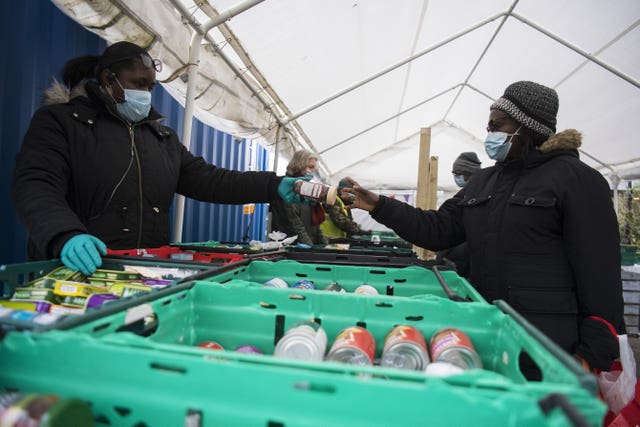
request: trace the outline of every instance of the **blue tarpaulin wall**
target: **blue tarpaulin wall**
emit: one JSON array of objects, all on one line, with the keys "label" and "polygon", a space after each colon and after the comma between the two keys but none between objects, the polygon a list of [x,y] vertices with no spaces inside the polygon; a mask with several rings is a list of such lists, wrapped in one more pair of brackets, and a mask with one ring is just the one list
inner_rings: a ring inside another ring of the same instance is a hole
[{"label": "blue tarpaulin wall", "polygon": [[[26,261],[26,232],[17,219],[11,199],[11,180],[16,156],[33,112],[40,106],[43,90],[50,85],[52,77],[60,79],[59,72],[67,59],[86,54],[100,54],[107,45],[104,41],[66,16],[49,1],[34,0],[4,2],[0,5],[2,23],[0,30],[4,52],[0,57],[0,136],[0,223],[3,231],[0,241],[0,264]],[[265,236],[267,205],[257,203],[253,217],[243,214],[243,206],[219,205],[187,200],[182,241],[189,242],[208,240],[229,241],[241,241],[245,238],[263,240]],[[194,120],[192,134],[191,151],[217,166],[239,170],[265,170],[268,166],[268,151],[254,142],[244,140],[237,142],[229,135],[214,129]],[[158,84],[153,92],[153,106],[166,117],[165,123],[181,134],[184,109]]]}]

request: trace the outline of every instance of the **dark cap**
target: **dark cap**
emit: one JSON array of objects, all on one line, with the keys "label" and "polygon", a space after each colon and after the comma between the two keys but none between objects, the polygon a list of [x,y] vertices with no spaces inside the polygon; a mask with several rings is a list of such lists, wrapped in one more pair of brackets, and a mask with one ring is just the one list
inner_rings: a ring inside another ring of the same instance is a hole
[{"label": "dark cap", "polygon": [[452,171],[454,174],[470,176],[475,172],[481,169],[481,162],[475,152],[462,152],[454,162],[453,165]]},{"label": "dark cap", "polygon": [[490,106],[490,109],[496,109],[504,112],[523,126],[532,130],[537,133],[548,137],[556,133],[556,118],[559,107],[559,101],[558,96],[555,90],[537,83],[528,81],[519,81],[508,86],[504,92],[503,96]]}]

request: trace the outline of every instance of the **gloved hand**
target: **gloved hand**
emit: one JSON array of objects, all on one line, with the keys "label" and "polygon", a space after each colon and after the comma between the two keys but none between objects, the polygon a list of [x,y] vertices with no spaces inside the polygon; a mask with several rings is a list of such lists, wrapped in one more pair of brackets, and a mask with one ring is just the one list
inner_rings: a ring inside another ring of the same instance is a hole
[{"label": "gloved hand", "polygon": [[102,260],[100,254],[106,255],[106,245],[99,239],[88,234],[80,234],[69,239],[64,245],[61,252],[61,259],[65,266],[75,271],[80,271],[85,275],[91,275],[96,269],[102,265]]},{"label": "gloved hand", "polygon": [[614,360],[619,357],[619,345],[617,339],[617,334],[615,335],[607,323],[591,316],[584,319],[581,325],[579,335],[579,344],[575,352],[581,357],[588,362],[589,367],[605,371],[609,371]]},{"label": "gloved hand", "polygon": [[301,203],[302,201],[299,195],[294,193],[294,185],[295,181],[300,180],[310,181],[314,177],[310,173],[302,177],[283,177],[283,178],[278,187],[278,193],[283,200],[288,203]]}]

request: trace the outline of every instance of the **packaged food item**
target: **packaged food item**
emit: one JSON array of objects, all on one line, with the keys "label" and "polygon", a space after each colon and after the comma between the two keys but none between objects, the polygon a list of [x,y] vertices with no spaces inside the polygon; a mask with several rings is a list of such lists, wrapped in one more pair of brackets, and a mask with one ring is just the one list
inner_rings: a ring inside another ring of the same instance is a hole
[{"label": "packaged food item", "polygon": [[44,301],[18,301],[0,300],[0,305],[4,307],[10,308],[16,310],[20,310],[49,313],[49,309],[52,303]]},{"label": "packaged food item", "polygon": [[131,281],[140,279],[140,274],[135,272],[116,270],[101,269],[97,269],[90,277],[91,278],[112,280],[125,281]]},{"label": "packaged food item", "polygon": [[313,321],[305,320],[294,323],[288,330],[283,337],[277,342],[273,356],[294,359],[312,361],[319,361],[323,360],[327,344],[327,335],[321,325]]},{"label": "packaged food item", "polygon": [[13,297],[10,299],[13,301],[42,301],[51,303],[55,304],[59,303],[59,297],[55,295],[52,289],[42,288],[16,288]]},{"label": "packaged food item", "polygon": [[152,287],[140,284],[124,283],[115,283],[108,287],[108,292],[116,295],[120,297],[126,297],[146,292],[150,292],[153,288]]},{"label": "packaged food item", "polygon": [[241,353],[256,354],[264,354],[261,350],[254,346],[250,345],[241,345],[237,347],[236,347],[234,351],[237,352]]},{"label": "packaged food item", "polygon": [[425,339],[422,333],[415,327],[408,325],[396,325],[386,336],[380,363],[381,366],[413,370],[424,370],[430,361]]},{"label": "packaged food item", "polygon": [[109,301],[116,300],[120,298],[116,295],[111,293],[97,293],[88,296],[86,300],[85,307],[87,309],[100,306]]},{"label": "packaged food item", "polygon": [[379,295],[379,293],[376,288],[370,285],[366,284],[361,284],[363,285],[358,286],[354,291],[355,294],[366,295]]},{"label": "packaged food item", "polygon": [[314,290],[317,288],[316,287],[313,281],[307,280],[300,280],[291,285],[291,288],[295,288],[309,290]]},{"label": "packaged food item", "polygon": [[482,362],[470,339],[465,333],[458,329],[452,328],[446,328],[435,333],[430,340],[431,357],[434,362],[447,362],[466,370],[478,368],[482,368]]},{"label": "packaged food item", "polygon": [[224,351],[224,348],[218,343],[214,341],[204,341],[196,345],[199,347],[214,350]]},{"label": "packaged food item", "polygon": [[65,297],[67,296],[78,297],[85,297],[90,295],[94,293],[101,293],[107,291],[103,288],[83,283],[74,282],[59,280],[55,282],[55,283],[53,292],[57,295]]},{"label": "packaged food item", "polygon": [[277,277],[275,277],[263,283],[263,286],[267,287],[280,288],[287,288],[289,287],[287,283],[282,279]]},{"label": "packaged food item", "polygon": [[337,336],[326,358],[328,360],[342,362],[357,365],[372,365],[375,358],[375,351],[376,347],[375,340],[372,334],[364,328],[357,326],[344,328]]},{"label": "packaged food item", "polygon": [[337,195],[337,188],[335,187],[320,183],[301,180],[296,180],[294,184],[294,193],[298,194],[301,198],[315,201],[321,203],[325,203],[332,206],[335,203]]},{"label": "packaged food item", "polygon": [[336,282],[332,282],[324,288],[323,289],[323,290],[328,291],[342,293],[346,293],[346,290],[340,285]]}]

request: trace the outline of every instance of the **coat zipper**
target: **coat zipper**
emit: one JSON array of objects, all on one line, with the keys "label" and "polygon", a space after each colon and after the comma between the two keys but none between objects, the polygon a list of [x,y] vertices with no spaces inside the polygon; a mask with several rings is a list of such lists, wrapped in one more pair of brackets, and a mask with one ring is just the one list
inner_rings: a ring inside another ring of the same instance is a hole
[{"label": "coat zipper", "polygon": [[138,175],[139,206],[138,229],[138,234],[136,248],[140,248],[141,246],[142,235],[143,227],[143,197],[142,182],[141,165],[134,136],[134,127],[130,125],[128,128],[129,130],[132,147],[136,163]]}]

